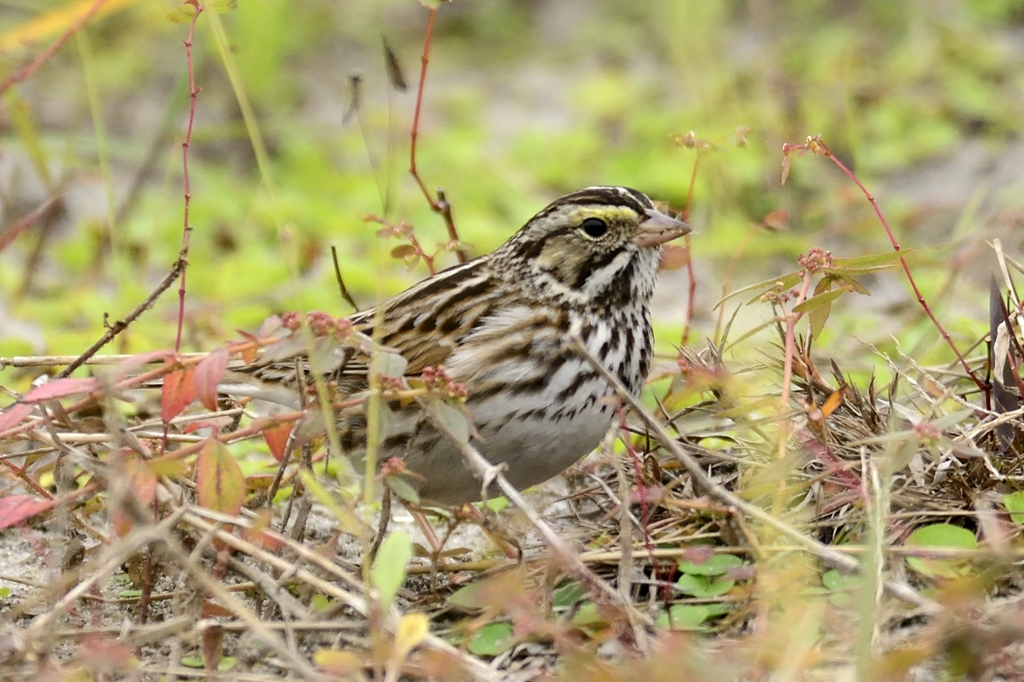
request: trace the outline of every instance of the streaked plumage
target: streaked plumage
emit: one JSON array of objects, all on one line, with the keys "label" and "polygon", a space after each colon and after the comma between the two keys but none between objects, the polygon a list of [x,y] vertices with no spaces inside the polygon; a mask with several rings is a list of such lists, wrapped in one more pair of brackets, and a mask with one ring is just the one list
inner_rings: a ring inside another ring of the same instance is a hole
[{"label": "streaked plumage", "polygon": [[[374,336],[381,344],[397,350],[408,361],[407,376],[418,376],[425,367],[444,365],[452,379],[466,385],[467,405],[480,439],[473,442],[490,462],[507,462],[507,479],[522,489],[554,476],[594,449],[613,421],[614,408],[602,398],[612,392],[585,361],[578,358],[564,343],[571,332],[578,333],[590,351],[635,394],[639,392],[650,368],[653,340],[648,306],[657,274],[661,244],[689,232],[688,226],[656,211],[647,196],[625,187],[593,187],[559,198],[536,215],[496,251],[440,272],[374,308],[349,318],[368,335],[379,314],[381,327]],[[393,413],[380,458],[401,457],[414,475],[408,479],[427,503],[450,505],[480,499],[480,483],[464,464],[458,450],[437,433],[414,403]],[[276,362],[229,372],[220,386],[227,393],[295,402],[295,382],[294,362]],[[351,408],[337,416],[342,448],[353,451],[365,446],[365,418],[360,408]],[[348,397],[366,389],[366,365],[351,358],[341,369],[337,390]]]}]

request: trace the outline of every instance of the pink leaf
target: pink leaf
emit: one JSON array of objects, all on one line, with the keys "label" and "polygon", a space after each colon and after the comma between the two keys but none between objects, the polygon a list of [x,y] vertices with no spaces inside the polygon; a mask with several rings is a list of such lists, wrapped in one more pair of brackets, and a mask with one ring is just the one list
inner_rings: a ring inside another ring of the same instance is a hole
[{"label": "pink leaf", "polygon": [[27,403],[34,403],[81,393],[89,393],[99,389],[99,382],[94,378],[66,378],[52,381],[32,390],[20,402]]},{"label": "pink leaf", "polygon": [[125,376],[144,365],[155,363],[162,360],[166,360],[174,356],[173,351],[166,349],[133,355],[115,366],[114,371],[115,377],[120,378]]},{"label": "pink leaf", "polygon": [[29,495],[8,495],[0,499],[0,529],[5,529],[23,522],[29,518],[50,509],[56,504],[56,500],[45,500]]},{"label": "pink leaf", "polygon": [[19,403],[12,406],[4,412],[0,414],[0,432],[6,431],[7,429],[11,428],[20,422],[31,413],[33,409],[32,405],[28,405],[23,403]]},{"label": "pink leaf", "polygon": [[223,377],[226,370],[229,355],[225,348],[219,348],[202,359],[195,369],[193,379],[193,384],[196,395],[205,407],[212,411],[217,411],[217,386]]},{"label": "pink leaf", "polygon": [[216,434],[230,425],[233,421],[233,417],[223,416],[218,418],[204,419],[191,422],[184,428],[184,433],[192,433],[198,430],[207,428],[212,429]]}]

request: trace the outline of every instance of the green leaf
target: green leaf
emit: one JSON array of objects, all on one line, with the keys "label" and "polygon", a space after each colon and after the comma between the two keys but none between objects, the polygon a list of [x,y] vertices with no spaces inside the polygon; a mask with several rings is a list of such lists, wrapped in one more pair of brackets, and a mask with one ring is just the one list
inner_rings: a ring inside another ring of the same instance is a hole
[{"label": "green leaf", "polygon": [[415,504],[419,504],[420,500],[418,492],[410,483],[401,476],[395,475],[389,475],[385,477],[385,482],[392,491],[401,499]]},{"label": "green leaf", "polygon": [[[919,548],[924,550],[938,548],[973,549],[977,548],[977,540],[972,532],[960,527],[949,524],[933,524],[916,529],[907,539],[905,545],[911,548]],[[932,559],[917,557],[908,557],[907,561],[909,566],[923,575],[942,578],[955,578],[970,572],[970,567],[964,559]]]},{"label": "green leaf", "polygon": [[585,587],[574,581],[570,581],[555,589],[552,596],[552,600],[553,606],[567,608],[572,606],[585,597],[587,593]]},{"label": "green leaf", "polygon": [[237,8],[237,0],[208,0],[208,7],[218,14],[227,13]]},{"label": "green leaf", "polygon": [[401,530],[397,530],[390,533],[382,543],[378,552],[370,574],[371,584],[379,591],[381,608],[386,612],[404,581],[406,576],[407,565],[412,556],[412,544],[407,534]]},{"label": "green leaf", "polygon": [[[809,311],[809,323],[812,339],[816,339],[825,326],[831,310],[831,305],[829,304]],[[822,295],[830,290],[835,280],[832,276],[826,276],[821,279],[815,287],[813,295],[816,296]]]},{"label": "green leaf", "polygon": [[572,625],[578,627],[599,626],[603,626],[607,624],[607,619],[600,613],[596,603],[588,600],[583,602],[574,614],[571,621]]},{"label": "green leaf", "polygon": [[857,587],[861,582],[857,576],[845,575],[834,569],[825,572],[822,576],[822,583],[827,590],[834,592],[828,595],[828,599],[831,604],[838,607],[844,607],[850,605],[851,596],[850,591]]},{"label": "green leaf", "polygon": [[497,622],[485,625],[472,635],[467,645],[468,650],[473,654],[479,656],[495,656],[509,649],[514,644],[512,624],[501,622]]},{"label": "green leaf", "polygon": [[680,630],[699,630],[704,621],[712,614],[705,605],[692,605],[678,604],[670,607],[669,611],[663,611],[657,619],[657,625],[665,629]]},{"label": "green leaf", "polygon": [[469,419],[462,410],[446,402],[439,400],[435,400],[429,405],[432,415],[437,424],[458,443],[465,444],[469,442],[470,428]]},{"label": "green leaf", "polygon": [[482,609],[488,606],[488,602],[484,598],[485,593],[484,582],[471,583],[459,589],[448,598],[450,604],[466,610],[477,610]]},{"label": "green leaf", "polygon": [[735,584],[735,580],[697,575],[684,574],[677,580],[677,587],[685,594],[700,598],[712,598],[720,596],[728,592]]},{"label": "green leaf", "polygon": [[164,17],[166,21],[173,23],[190,23],[196,15],[197,9],[193,4],[185,3],[166,13]]},{"label": "green leaf", "polygon": [[975,413],[972,408],[965,408],[955,412],[935,419],[930,422],[932,425],[941,430],[957,425],[961,424]]},{"label": "green leaf", "polygon": [[483,506],[485,505],[487,509],[496,514],[501,512],[508,506],[509,502],[507,498],[502,496],[498,497],[490,498],[485,502],[477,503]]},{"label": "green leaf", "polygon": [[691,575],[714,576],[722,575],[726,573],[728,569],[743,565],[743,560],[735,555],[723,553],[714,555],[707,560],[701,563],[696,563],[689,561],[678,561],[678,567],[681,572]]},{"label": "green leaf", "polygon": [[822,272],[837,274],[844,273],[863,273],[895,267],[901,258],[913,253],[913,249],[904,249],[898,252],[894,251],[881,254],[869,255],[843,259],[834,259],[832,267],[822,269]]},{"label": "green leaf", "polygon": [[870,296],[870,291],[850,275],[846,273],[834,273],[829,275],[830,278],[834,278],[847,284],[852,291],[859,294]]},{"label": "green leaf", "polygon": [[1002,499],[1005,507],[1010,514],[1011,520],[1017,524],[1024,524],[1024,491],[1018,491],[1013,493],[1003,494]]},{"label": "green leaf", "polygon": [[836,289],[827,292],[807,299],[793,307],[793,312],[802,313],[815,310],[824,306],[830,305],[832,301],[852,290],[846,286],[842,288]]}]

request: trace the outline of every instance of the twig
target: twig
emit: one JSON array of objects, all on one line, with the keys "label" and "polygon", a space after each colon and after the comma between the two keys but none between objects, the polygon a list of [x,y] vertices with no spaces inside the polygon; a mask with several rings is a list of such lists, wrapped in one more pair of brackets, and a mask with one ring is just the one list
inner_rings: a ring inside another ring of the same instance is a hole
[{"label": "twig", "polygon": [[[686,317],[680,343],[684,346],[688,343],[694,311],[696,280],[693,265],[690,234],[684,237],[685,244],[689,257],[687,265],[688,277],[688,296]],[[685,205],[680,218],[684,221],[689,220],[692,209],[692,203],[698,170],[703,155],[698,152],[695,157],[693,166]]]},{"label": "twig", "polygon": [[360,308],[345,285],[342,276],[336,247],[331,244],[331,252],[334,268],[336,280],[338,285],[341,297],[352,307],[354,311],[359,311]]},{"label": "twig", "polygon": [[[22,356],[0,357],[0,370],[9,367],[40,367],[67,365],[81,358],[81,356],[63,355],[51,355],[47,356]],[[80,364],[84,365],[117,365],[137,356],[133,354],[107,354],[99,356],[88,358]],[[206,357],[209,353],[183,353],[176,355],[178,359]],[[144,364],[164,364],[165,357],[157,357]]]},{"label": "twig", "polygon": [[[353,590],[364,591],[366,586],[351,573],[343,569],[330,559],[284,535],[268,529],[263,532],[282,544],[292,558],[286,559],[258,547],[233,534],[220,529],[214,529],[213,535],[219,541],[255,559],[306,583],[326,596],[339,601],[365,617],[370,612],[367,599],[342,589],[334,582],[320,577],[309,570],[299,567],[299,560],[310,564],[320,571],[339,580]],[[478,660],[461,652],[443,640],[428,633],[422,640],[423,645],[457,660],[464,665],[474,678],[484,680],[498,680],[497,674]],[[249,525],[246,520],[228,516],[200,508],[194,508],[185,513],[182,520],[206,532],[214,527],[207,519],[238,525]],[[399,621],[399,613],[393,606],[388,619],[388,627],[393,627]]]},{"label": "twig", "polygon": [[30,227],[43,215],[52,207],[59,197],[55,196],[46,200],[37,208],[17,221],[1,234],[0,232],[0,253],[15,240],[19,235]]},{"label": "twig", "polygon": [[332,678],[313,669],[308,662],[271,630],[234,595],[210,575],[206,569],[193,560],[185,549],[165,527],[158,530],[154,528],[157,538],[165,544],[172,560],[180,564],[195,582],[248,626],[248,630],[263,643],[292,665],[295,673],[307,680],[325,681]]},{"label": "twig", "polygon": [[195,84],[192,43],[197,20],[204,8],[199,2],[193,2],[196,11],[192,19],[187,36],[184,42],[186,50],[190,102],[189,107],[189,116],[184,140],[182,144],[184,199],[182,245],[180,259],[184,262],[180,275],[179,298],[179,306],[175,344],[174,348],[176,352],[180,350],[184,318],[184,313],[186,290],[186,269],[188,253],[192,228],[189,223],[191,193],[190,188],[190,179],[188,163],[188,154],[191,141],[195,117],[196,102],[198,91]]},{"label": "twig", "polygon": [[[410,167],[409,171],[420,188],[432,211],[441,214],[444,220],[451,244],[459,244],[459,237],[452,217],[450,204],[447,200],[443,189],[437,188],[437,200],[433,198],[419,175],[416,162],[416,154],[419,122],[425,82],[429,58],[429,52],[432,38],[434,21],[437,9],[430,8],[424,43],[424,49],[421,59],[421,68],[411,132]],[[464,249],[460,246],[455,246],[455,252],[460,262],[466,262],[468,258]]]},{"label": "twig", "polygon": [[158,297],[171,286],[178,275],[183,273],[187,263],[187,254],[183,249],[167,275],[147,297],[122,320],[118,320],[113,324],[108,326],[104,335],[85,351],[66,366],[55,378],[59,379],[68,377],[72,372],[83,364],[116,336],[127,328],[136,319],[153,305]]}]

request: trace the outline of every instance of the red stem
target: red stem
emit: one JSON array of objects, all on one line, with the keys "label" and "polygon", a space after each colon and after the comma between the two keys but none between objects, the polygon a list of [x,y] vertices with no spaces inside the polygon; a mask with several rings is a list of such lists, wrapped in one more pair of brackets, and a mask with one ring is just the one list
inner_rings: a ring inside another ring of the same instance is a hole
[{"label": "red stem", "polygon": [[[688,290],[687,311],[683,331],[681,335],[681,346],[685,346],[688,341],[692,322],[695,299],[696,281],[693,265],[690,236],[688,234],[685,238],[686,247],[689,257],[687,266],[688,276]],[[701,158],[698,152],[693,166],[690,183],[682,217],[684,221],[689,219],[697,174]]]},{"label": "red stem", "polygon": [[416,163],[416,153],[419,121],[429,58],[429,49],[432,37],[434,20],[437,8],[429,9],[429,14],[424,44],[424,49],[421,59],[421,71],[419,80],[411,133],[410,171],[433,211],[440,211],[439,207],[432,197],[419,176]]},{"label": "red stem", "polygon": [[450,243],[455,246],[454,250],[459,262],[466,262],[468,258],[466,252],[459,244],[459,237],[452,217],[451,206],[441,188],[437,188],[437,198],[432,197],[418,173],[416,162],[416,154],[419,123],[433,31],[436,8],[431,8],[429,12],[423,51],[421,58],[421,69],[414,112],[414,117],[411,130],[410,167],[409,171],[414,178],[432,211],[441,215],[444,220]]},{"label": "red stem", "polygon": [[[953,351],[961,365],[969,376],[982,391],[986,390],[985,384],[972,370],[948,333],[937,319],[926,302],[913,277],[905,258],[901,255],[900,263],[919,303],[942,337]],[[859,188],[870,203],[888,236],[894,251],[900,252],[901,248],[874,197],[857,178],[828,148],[823,141],[818,140],[825,155],[837,165]]]},{"label": "red stem", "polygon": [[184,198],[182,252],[186,259],[181,275],[179,290],[179,305],[176,336],[174,348],[176,352],[180,351],[183,326],[186,290],[187,258],[192,228],[189,224],[190,204],[191,197],[188,164],[188,153],[192,135],[195,116],[196,100],[198,92],[195,83],[192,44],[196,22],[203,9],[201,4],[195,3],[196,11],[191,23],[187,37],[184,42],[186,50],[190,92],[190,103],[189,118],[185,138],[182,147],[183,156]]}]

